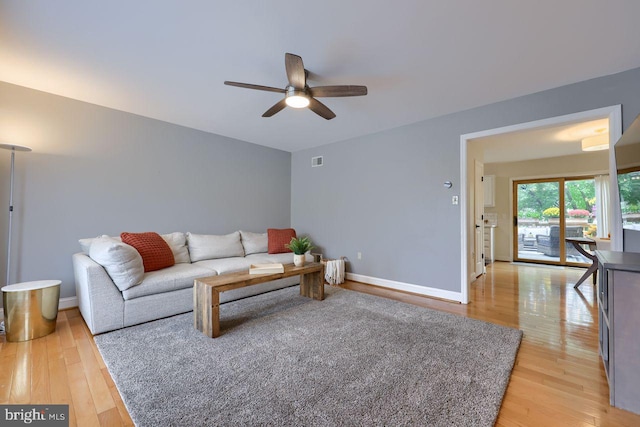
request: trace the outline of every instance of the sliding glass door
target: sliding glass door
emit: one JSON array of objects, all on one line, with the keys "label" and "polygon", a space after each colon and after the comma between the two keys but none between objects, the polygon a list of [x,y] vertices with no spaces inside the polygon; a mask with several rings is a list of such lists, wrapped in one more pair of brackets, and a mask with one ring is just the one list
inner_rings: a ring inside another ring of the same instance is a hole
[{"label": "sliding glass door", "polygon": [[521,181],[514,183],[514,211],[518,214],[515,223],[516,227],[514,239],[515,241],[514,258],[519,261],[532,261],[557,264],[561,262],[559,241],[564,239],[560,232],[560,211],[558,207],[561,203],[560,181]]},{"label": "sliding glass door", "polygon": [[562,178],[538,180],[515,181],[513,185],[514,214],[514,260],[560,265],[583,265],[592,263],[579,253],[572,243],[567,243],[565,239],[569,237],[595,237],[597,228],[597,214],[595,192],[595,182],[593,177],[583,178]]},{"label": "sliding glass door", "polygon": [[[564,214],[565,234],[565,238],[578,237],[596,237],[598,213],[596,207],[595,184],[594,178],[586,179],[565,180],[565,210]],[[591,264],[592,261],[580,254],[573,244],[566,243],[566,264],[577,264],[582,265],[587,264]]]}]

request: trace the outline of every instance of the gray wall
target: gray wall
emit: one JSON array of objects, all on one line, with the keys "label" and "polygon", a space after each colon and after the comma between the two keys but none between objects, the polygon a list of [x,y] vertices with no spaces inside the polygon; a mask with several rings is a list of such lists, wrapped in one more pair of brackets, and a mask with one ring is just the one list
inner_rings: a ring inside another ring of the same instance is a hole
[{"label": "gray wall", "polygon": [[[640,68],[622,73],[599,78],[417,123],[377,134],[294,153],[292,157],[292,225],[302,232],[310,234],[328,257],[348,256],[353,273],[453,291],[460,292],[460,206],[451,205],[451,196],[460,192],[460,135],[490,129],[619,104],[623,105],[623,131],[640,112]],[[311,168],[311,156],[324,155],[325,167]],[[442,183],[449,179],[455,184],[451,190],[444,189]],[[362,261],[356,258],[357,251],[362,252]]]},{"label": "gray wall", "polygon": [[[18,153],[17,162],[12,282],[57,278],[63,281],[62,297],[75,295],[70,255],[78,250],[77,238],[131,231],[225,233],[239,229],[258,231],[271,227],[295,226],[300,233],[309,234],[327,257],[349,256],[351,272],[458,292],[460,284],[460,208],[451,204],[451,196],[460,193],[460,135],[468,133],[622,103],[624,130],[640,112],[640,69],[628,71],[410,125],[368,136],[292,154],[0,82],[1,140],[34,147],[33,153]],[[0,276],[4,282],[9,163],[9,152],[0,151],[0,256]],[[310,157],[323,154],[326,166],[311,169]],[[455,187],[447,191],[441,184],[450,179]],[[362,251],[362,261],[355,255]]]},{"label": "gray wall", "polygon": [[[248,143],[0,82],[0,109],[3,127],[0,131],[0,139],[16,144],[32,146],[32,153],[18,153],[16,157],[16,184],[14,224],[12,282],[59,278],[63,283],[61,297],[75,296],[71,255],[79,250],[78,239],[102,234],[117,235],[123,231],[155,231],[162,233],[177,231],[217,234],[228,233],[236,230],[265,231],[269,227],[290,227],[290,153]],[[9,151],[0,150],[0,188],[2,260],[0,270],[3,283],[5,279],[5,249],[9,178]]]}]

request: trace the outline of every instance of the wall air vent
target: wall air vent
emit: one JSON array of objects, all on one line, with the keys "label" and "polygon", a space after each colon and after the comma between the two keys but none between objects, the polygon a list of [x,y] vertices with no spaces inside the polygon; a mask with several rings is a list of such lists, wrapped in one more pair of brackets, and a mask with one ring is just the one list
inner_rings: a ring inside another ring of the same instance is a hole
[{"label": "wall air vent", "polygon": [[316,157],[312,157],[311,161],[312,167],[318,167],[323,166],[323,158],[322,156],[318,156]]}]

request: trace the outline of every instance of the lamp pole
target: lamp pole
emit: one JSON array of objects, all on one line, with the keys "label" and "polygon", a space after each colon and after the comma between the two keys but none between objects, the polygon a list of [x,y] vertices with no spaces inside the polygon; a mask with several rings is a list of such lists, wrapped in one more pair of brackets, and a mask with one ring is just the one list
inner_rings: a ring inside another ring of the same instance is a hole
[{"label": "lamp pole", "polygon": [[14,209],[13,204],[14,176],[15,151],[29,152],[33,150],[29,147],[9,144],[0,144],[0,148],[10,150],[11,154],[10,181],[10,189],[9,212],[9,218],[7,242],[7,253],[6,276],[6,285],[10,285],[11,248],[12,244],[12,218]]}]

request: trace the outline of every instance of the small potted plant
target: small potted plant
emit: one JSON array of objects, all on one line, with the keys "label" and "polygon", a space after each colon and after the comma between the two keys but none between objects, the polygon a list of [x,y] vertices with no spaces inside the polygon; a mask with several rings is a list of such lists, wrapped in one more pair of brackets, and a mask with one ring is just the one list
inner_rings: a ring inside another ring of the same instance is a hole
[{"label": "small potted plant", "polygon": [[304,266],[305,262],[305,253],[314,248],[310,239],[307,236],[298,238],[293,237],[289,243],[285,245],[286,248],[291,250],[294,254],[294,264],[299,267]]},{"label": "small potted plant", "polygon": [[550,224],[558,224],[559,221],[560,211],[558,207],[551,207],[546,209],[545,209],[542,214],[547,219]]},{"label": "small potted plant", "polygon": [[572,218],[587,218],[590,216],[590,212],[586,210],[582,209],[569,209],[567,212],[568,216]]},{"label": "small potted plant", "polygon": [[567,209],[566,224],[580,225],[586,227],[590,218],[591,214],[588,210],[582,209]]}]

